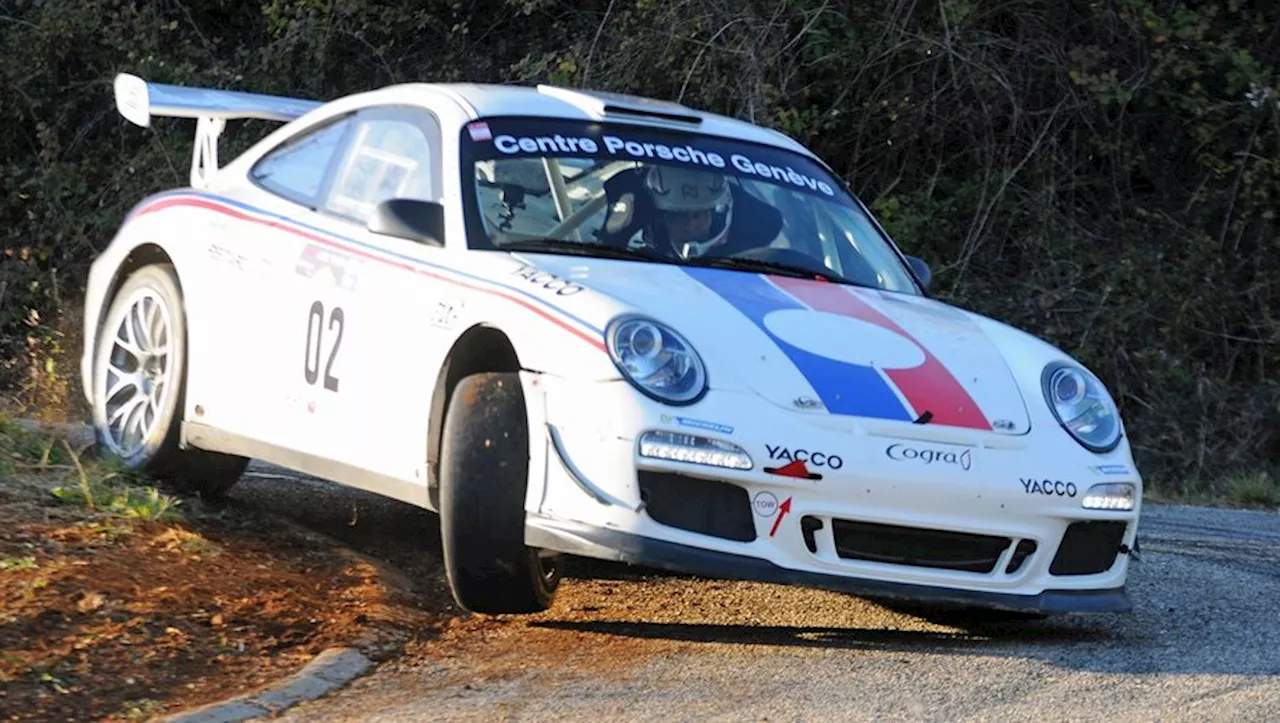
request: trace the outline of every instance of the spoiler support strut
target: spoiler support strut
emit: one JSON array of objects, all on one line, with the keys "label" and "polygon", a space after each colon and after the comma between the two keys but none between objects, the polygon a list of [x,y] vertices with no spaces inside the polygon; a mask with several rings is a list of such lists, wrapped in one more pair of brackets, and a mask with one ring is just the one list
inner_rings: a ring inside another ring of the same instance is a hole
[{"label": "spoiler support strut", "polygon": [[114,78],[114,92],[117,109],[124,118],[139,126],[149,127],[152,117],[174,117],[193,118],[197,121],[190,176],[192,188],[206,188],[219,170],[218,142],[228,120],[253,118],[283,122],[291,121],[320,106],[322,102],[316,101],[217,89],[151,83],[137,76],[121,73]]},{"label": "spoiler support strut", "polygon": [[190,176],[190,183],[193,188],[204,188],[210,183],[219,168],[218,157],[218,140],[225,127],[225,119],[206,116],[202,116],[197,119],[196,138]]}]

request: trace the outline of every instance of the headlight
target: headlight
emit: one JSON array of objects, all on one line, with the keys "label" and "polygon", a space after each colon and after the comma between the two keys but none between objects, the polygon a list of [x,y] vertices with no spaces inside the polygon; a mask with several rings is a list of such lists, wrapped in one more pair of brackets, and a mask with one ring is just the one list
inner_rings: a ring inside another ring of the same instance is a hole
[{"label": "headlight", "polygon": [[694,349],[683,337],[664,324],[644,317],[628,316],[614,319],[605,330],[607,349],[613,361],[626,378],[643,393],[659,401],[674,405],[686,405],[697,401],[706,390],[706,375],[704,365]]},{"label": "headlight", "polygon": [[1130,483],[1101,483],[1091,486],[1082,500],[1082,507],[1089,509],[1127,511],[1133,510],[1136,498],[1134,485]]},{"label": "headlight", "polygon": [[639,443],[640,456],[649,458],[673,460],[711,466],[743,470],[753,469],[753,461],[745,451],[736,445],[725,441],[694,435],[680,434],[663,430],[648,430],[641,435]]},{"label": "headlight", "polygon": [[1100,381],[1089,372],[1078,366],[1064,362],[1055,362],[1048,365],[1042,373],[1042,386],[1048,405],[1061,425],[1084,447],[1094,452],[1103,453],[1115,448],[1121,436],[1121,426],[1117,407]]}]

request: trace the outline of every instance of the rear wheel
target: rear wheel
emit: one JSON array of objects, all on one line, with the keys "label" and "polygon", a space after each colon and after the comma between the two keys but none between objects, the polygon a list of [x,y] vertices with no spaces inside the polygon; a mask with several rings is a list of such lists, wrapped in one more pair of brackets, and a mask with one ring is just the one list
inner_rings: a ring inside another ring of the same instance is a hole
[{"label": "rear wheel", "polygon": [[440,472],[440,509],[443,553],[448,580],[456,602],[472,612],[491,614],[540,612],[550,607],[561,576],[560,561],[524,544],[525,502],[529,463],[529,446],[526,408],[518,375],[507,373],[482,373],[463,378],[452,395],[444,423]]},{"label": "rear wheel", "polygon": [[117,291],[105,315],[94,356],[93,425],[100,452],[122,459],[127,466],[207,497],[220,497],[241,477],[248,459],[200,450],[178,448],[185,382],[186,330],[182,299],[172,265],[154,264],[136,270]]}]

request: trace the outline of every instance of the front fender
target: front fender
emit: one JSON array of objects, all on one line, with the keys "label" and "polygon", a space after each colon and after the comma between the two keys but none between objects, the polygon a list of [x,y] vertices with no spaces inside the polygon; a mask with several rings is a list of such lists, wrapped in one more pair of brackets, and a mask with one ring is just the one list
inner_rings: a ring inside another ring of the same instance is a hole
[{"label": "front fender", "polygon": [[[1041,384],[1041,375],[1045,367],[1052,362],[1069,362],[1096,374],[1084,364],[1063,350],[1037,337],[1009,324],[997,321],[973,312],[966,313],[995,341],[1001,350],[1026,400],[1032,423],[1032,428],[1053,429],[1061,427],[1045,399]],[[1122,415],[1119,420],[1121,431],[1120,443],[1109,453],[1098,455],[1099,461],[1121,463],[1136,470],[1124,421]],[[1110,395],[1110,387],[1103,381],[1103,385],[1107,387]]]},{"label": "front fender", "polygon": [[502,331],[509,339],[522,368],[565,378],[596,381],[622,379],[621,375],[605,349],[603,333],[594,334],[589,331],[583,334],[568,331],[550,322],[539,324],[504,323],[494,319],[487,324]]}]

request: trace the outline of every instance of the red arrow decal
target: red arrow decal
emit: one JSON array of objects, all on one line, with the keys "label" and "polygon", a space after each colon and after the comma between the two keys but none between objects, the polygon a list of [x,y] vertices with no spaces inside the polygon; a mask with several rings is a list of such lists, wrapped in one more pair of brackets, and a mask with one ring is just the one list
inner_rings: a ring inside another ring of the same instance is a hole
[{"label": "red arrow decal", "polygon": [[792,498],[789,497],[779,506],[777,515],[769,536],[774,537],[784,516],[790,512]]}]

